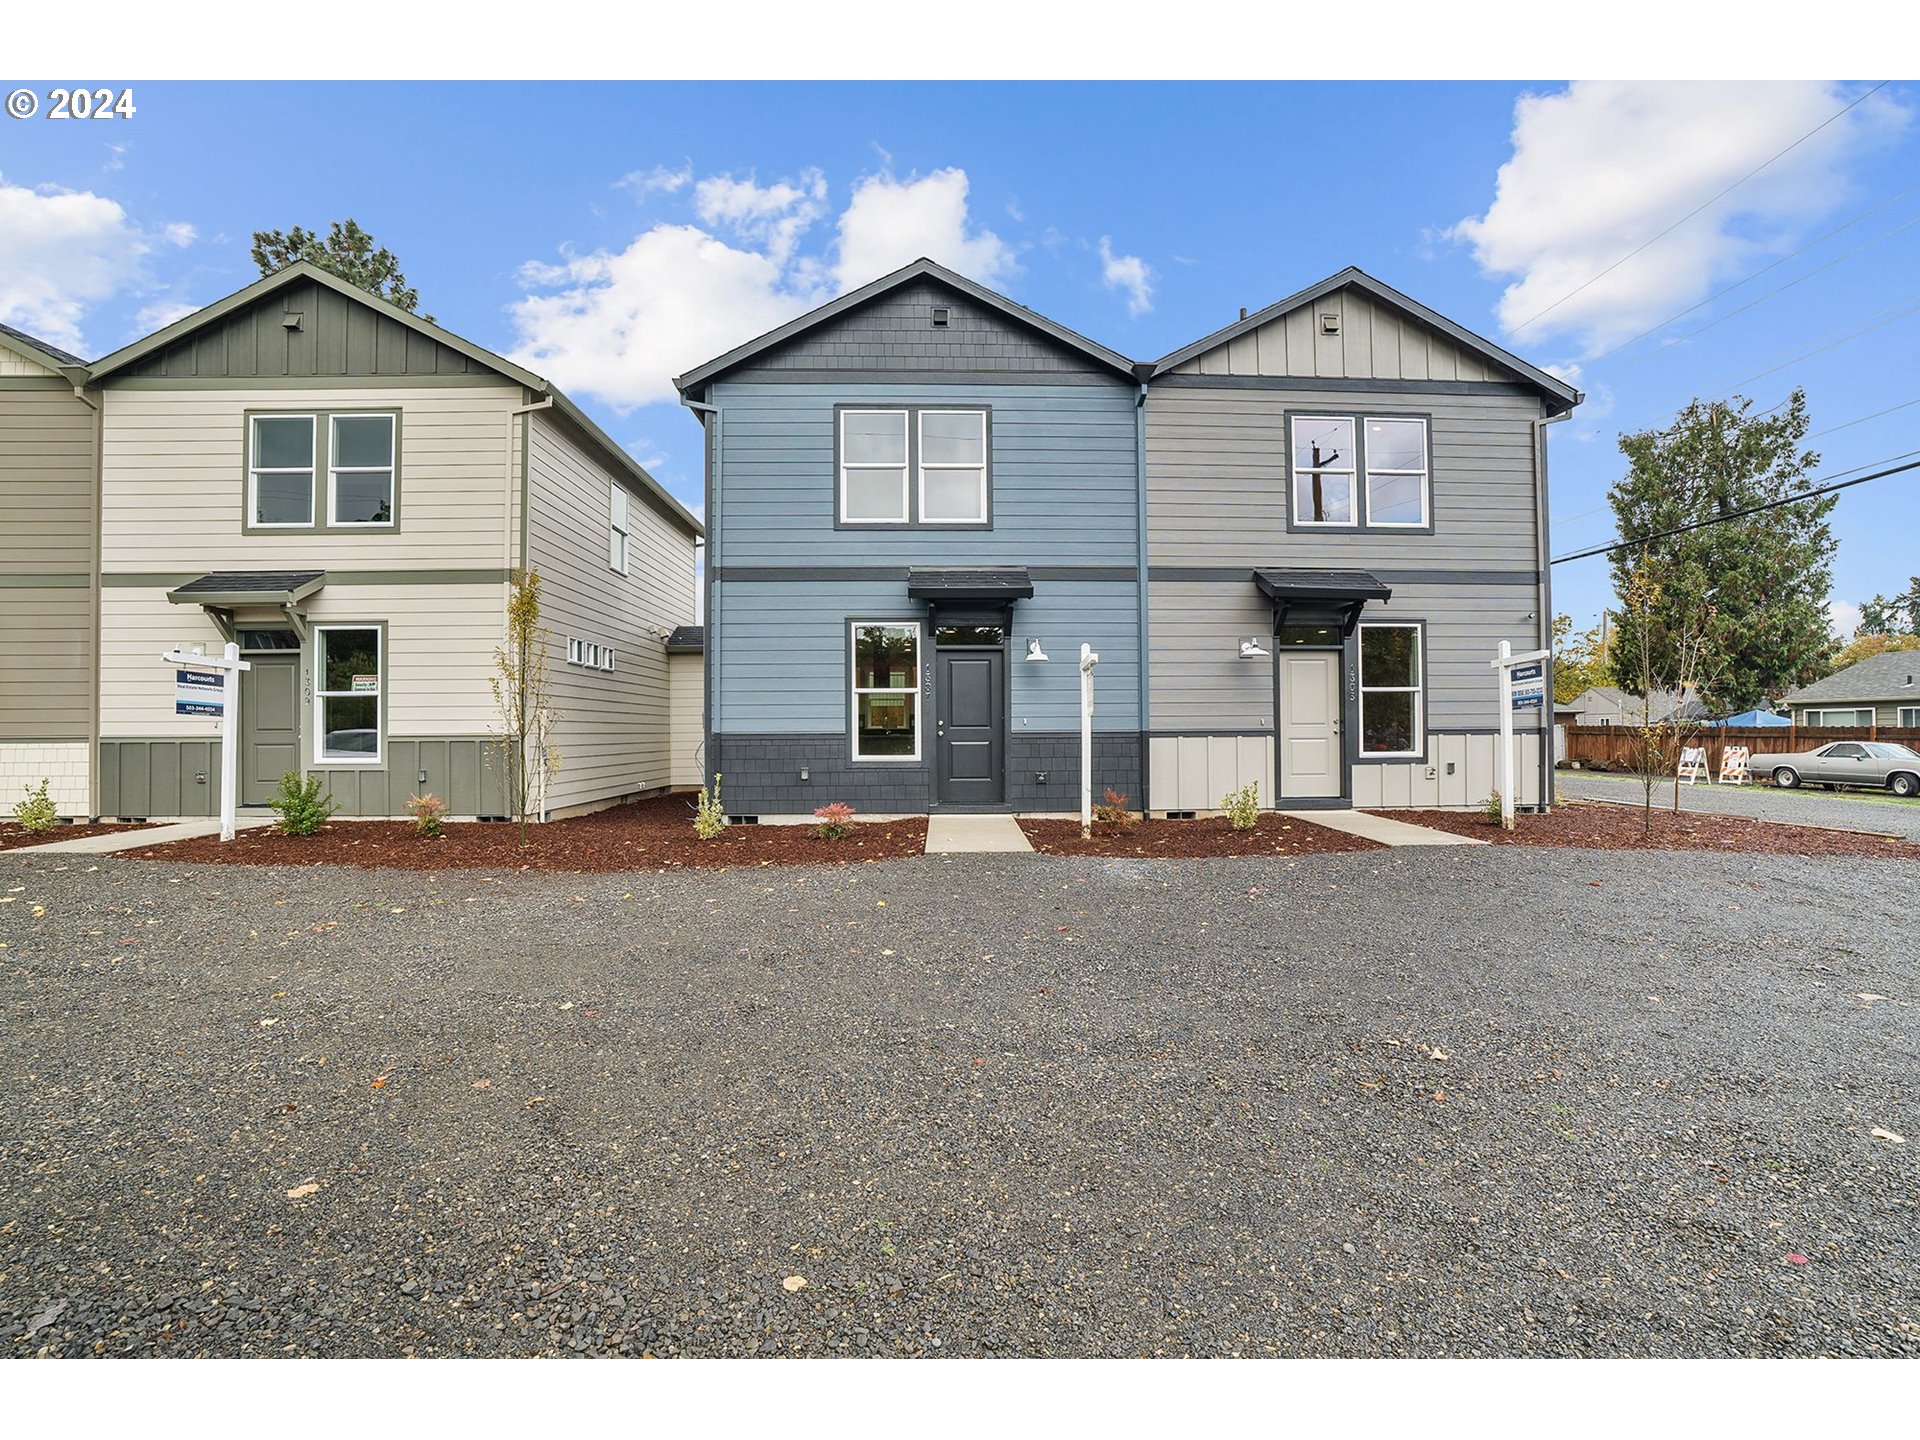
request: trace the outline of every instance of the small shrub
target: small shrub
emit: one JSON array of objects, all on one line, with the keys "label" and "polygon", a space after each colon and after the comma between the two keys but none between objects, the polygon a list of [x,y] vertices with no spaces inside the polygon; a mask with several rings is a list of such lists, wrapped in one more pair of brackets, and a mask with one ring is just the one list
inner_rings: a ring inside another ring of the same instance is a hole
[{"label": "small shrub", "polygon": [[41,834],[50,831],[58,821],[57,809],[49,794],[50,780],[44,777],[37,787],[23,786],[24,798],[13,806],[13,816],[22,828],[30,834]]},{"label": "small shrub", "polygon": [[1139,817],[1130,807],[1129,797],[1108,787],[1104,793],[1103,802],[1092,807],[1096,821],[1102,824],[1123,829],[1138,823]]},{"label": "small shrub", "polygon": [[1499,825],[1503,823],[1503,807],[1501,794],[1496,790],[1491,792],[1482,805],[1482,817],[1490,824]]},{"label": "small shrub", "polygon": [[328,821],[338,808],[329,795],[323,793],[323,780],[318,776],[302,777],[297,771],[288,771],[281,776],[276,796],[266,802],[269,808],[276,812],[275,828],[283,835],[304,837],[313,835]]},{"label": "small shrub", "polygon": [[815,818],[821,822],[816,828],[816,834],[822,838],[833,840],[841,839],[852,833],[853,827],[851,821],[855,811],[854,807],[843,802],[834,802],[817,808],[814,812]]},{"label": "small shrub", "polygon": [[430,793],[410,797],[406,807],[411,816],[417,833],[424,838],[433,839],[441,838],[444,834],[444,818],[449,808],[447,802]]},{"label": "small shrub", "polygon": [[721,797],[721,775],[716,772],[711,788],[703,788],[700,792],[694,822],[697,837],[702,840],[711,840],[722,834],[727,827],[727,819]]},{"label": "small shrub", "polygon": [[1259,803],[1258,782],[1250,782],[1239,790],[1228,793],[1222,800],[1222,809],[1227,813],[1233,830],[1251,830],[1257,825],[1260,807]]}]

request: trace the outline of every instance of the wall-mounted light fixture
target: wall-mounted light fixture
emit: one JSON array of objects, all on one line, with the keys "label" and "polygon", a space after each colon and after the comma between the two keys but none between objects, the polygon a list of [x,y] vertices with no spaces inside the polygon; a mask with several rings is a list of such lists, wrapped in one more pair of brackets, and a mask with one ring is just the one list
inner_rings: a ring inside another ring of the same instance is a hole
[{"label": "wall-mounted light fixture", "polygon": [[1239,642],[1239,658],[1246,660],[1270,657],[1270,651],[1260,644],[1257,637],[1244,637]]},{"label": "wall-mounted light fixture", "polygon": [[1027,649],[1024,659],[1028,662],[1047,662],[1049,658],[1042,648],[1042,641],[1038,638],[1030,638],[1027,643]]}]

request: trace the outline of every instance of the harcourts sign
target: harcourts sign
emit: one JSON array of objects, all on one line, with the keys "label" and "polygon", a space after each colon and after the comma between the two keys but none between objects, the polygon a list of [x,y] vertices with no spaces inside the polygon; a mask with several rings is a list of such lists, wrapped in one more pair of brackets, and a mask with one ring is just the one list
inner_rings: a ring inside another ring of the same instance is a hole
[{"label": "harcourts sign", "polygon": [[1513,667],[1509,676],[1511,687],[1511,708],[1515,711],[1529,711],[1544,709],[1544,677],[1542,664],[1535,662]]},{"label": "harcourts sign", "polygon": [[224,712],[224,677],[220,672],[182,669],[176,671],[175,715],[221,718]]}]

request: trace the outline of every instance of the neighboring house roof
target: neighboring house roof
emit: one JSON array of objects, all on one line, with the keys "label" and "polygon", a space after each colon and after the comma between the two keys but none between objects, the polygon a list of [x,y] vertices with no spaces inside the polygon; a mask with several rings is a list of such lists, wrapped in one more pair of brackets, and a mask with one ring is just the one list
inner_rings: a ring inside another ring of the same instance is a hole
[{"label": "neighboring house roof", "polygon": [[1828,701],[1902,701],[1920,705],[1920,651],[1894,651],[1866,658],[1826,678],[1791,692],[1784,697],[1784,703],[1795,706]]},{"label": "neighboring house roof", "polygon": [[1401,311],[1514,374],[1542,391],[1555,413],[1569,411],[1584,398],[1576,388],[1463,327],[1355,267],[1350,267],[1167,355],[1150,367],[1154,379],[1193,359],[1338,290],[1352,288]]},{"label": "neighboring house roof", "polygon": [[[552,396],[554,409],[568,418],[613,467],[633,480],[697,537],[705,533],[700,521],[550,381],[307,261],[296,262],[139,339],[92,364],[89,379],[99,382],[208,325],[271,294],[293,282],[302,280],[317,283],[396,321],[536,393]],[[236,388],[244,388],[244,380],[235,380]]]},{"label": "neighboring house roof", "polygon": [[50,344],[14,327],[0,323],[0,339],[14,348],[28,352],[32,358],[59,369],[85,368],[88,364],[85,360]]},{"label": "neighboring house roof", "polygon": [[704,625],[683,625],[675,628],[668,636],[665,647],[668,653],[701,653],[704,649]]},{"label": "neighboring house roof", "polygon": [[[1649,707],[1638,697],[1616,686],[1594,686],[1583,692],[1558,710],[1571,710],[1582,715],[1598,713],[1612,715],[1638,724]],[[1696,699],[1689,699],[1682,705],[1676,692],[1656,691],[1651,698],[1652,723],[1660,723],[1678,716],[1688,719],[1704,719],[1708,713],[1706,707]]]},{"label": "neighboring house roof", "polygon": [[1107,368],[1132,379],[1137,372],[1133,361],[927,258],[923,257],[898,270],[851,291],[717,357],[676,378],[674,382],[683,398],[746,362],[883,295],[922,278],[931,279],[979,303],[1027,329],[1033,330]]}]

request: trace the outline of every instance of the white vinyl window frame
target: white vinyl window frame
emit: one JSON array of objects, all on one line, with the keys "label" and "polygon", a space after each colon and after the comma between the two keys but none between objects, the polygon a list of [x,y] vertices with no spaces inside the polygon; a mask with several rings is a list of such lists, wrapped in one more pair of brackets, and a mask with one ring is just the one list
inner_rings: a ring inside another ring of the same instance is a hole
[{"label": "white vinyl window frame", "polygon": [[1809,709],[1807,724],[1814,727],[1870,727],[1875,723],[1874,718],[1875,713],[1871,708]]},{"label": "white vinyl window frame", "polygon": [[1920,706],[1903,706],[1898,708],[1896,712],[1898,728],[1920,728]]},{"label": "white vinyl window frame", "polygon": [[[1357,451],[1361,421],[1352,414],[1303,412],[1289,416],[1286,438],[1290,487],[1289,512],[1294,529],[1350,530],[1362,528],[1362,478],[1356,452],[1340,456],[1340,463],[1301,467],[1298,463],[1297,427],[1303,422],[1340,423],[1349,427],[1349,452]],[[1315,520],[1303,517],[1300,489],[1310,474],[1347,478],[1349,500],[1349,518],[1345,520]]]},{"label": "white vinyl window frame", "polygon": [[[984,409],[939,407],[915,411],[915,439],[917,520],[920,524],[932,526],[986,526],[990,519],[989,509],[988,416]],[[978,462],[928,462],[925,458],[925,421],[929,415],[952,415],[969,417],[977,421],[979,428],[980,458]],[[930,472],[962,473],[971,472],[978,476],[976,513],[963,516],[929,516],[927,510],[927,479]]]},{"label": "white vinyl window frame", "polygon": [[[1426,416],[1382,414],[1361,416],[1358,422],[1360,459],[1364,472],[1359,482],[1359,491],[1364,500],[1364,528],[1377,529],[1427,530],[1431,524],[1431,426]],[[1420,427],[1422,464],[1418,469],[1374,466],[1365,437],[1366,427],[1376,423],[1416,424]],[[1420,514],[1417,520],[1388,521],[1375,519],[1373,512],[1373,481],[1376,476],[1387,478],[1417,477],[1420,500]]]},{"label": "white vinyl window frame", "polygon": [[[910,413],[907,409],[879,407],[868,408],[850,407],[840,411],[836,424],[836,504],[839,523],[844,526],[901,526],[911,524],[909,478],[912,472]],[[901,459],[897,462],[849,462],[846,458],[846,420],[854,416],[884,415],[897,419],[900,427]],[[852,517],[847,513],[848,476],[851,471],[898,471],[900,476],[898,515]]]},{"label": "white vinyl window frame", "polygon": [[[1363,760],[1405,758],[1417,759],[1425,755],[1426,723],[1424,685],[1426,674],[1424,651],[1424,626],[1413,622],[1361,622],[1357,630],[1356,663],[1358,699],[1357,732],[1354,738],[1354,753]],[[1403,685],[1368,684],[1366,677],[1365,649],[1368,632],[1405,629],[1413,633],[1414,682]],[[1366,748],[1366,706],[1368,695],[1409,694],[1413,697],[1411,736],[1414,748],[1399,750],[1371,750]]]},{"label": "white vinyl window frame", "polygon": [[[391,530],[397,526],[399,469],[397,416],[391,411],[358,412],[344,411],[327,414],[327,511],[329,528],[356,530]],[[384,521],[343,521],[338,518],[337,496],[339,476],[357,474],[386,474],[388,478],[388,519]],[[338,423],[343,420],[383,420],[388,426],[388,464],[341,466],[335,462],[338,454]]]},{"label": "white vinyl window frame", "polygon": [[[861,763],[918,763],[921,757],[922,745],[923,707],[919,701],[925,639],[922,627],[917,621],[886,620],[854,621],[848,626],[850,697],[848,714],[850,757]],[[909,755],[863,755],[860,749],[859,699],[862,695],[903,695],[912,697],[913,727],[913,748]],[[889,631],[913,635],[915,660],[904,684],[865,687],[859,683],[859,644],[862,631]]]},{"label": "white vinyl window frame", "polygon": [[[318,472],[318,415],[314,413],[286,412],[262,412],[250,414],[247,419],[247,528],[255,530],[289,530],[314,529],[316,522],[316,495]],[[258,464],[258,426],[262,420],[274,422],[300,420],[307,422],[309,437],[308,464],[303,467],[263,467]],[[302,521],[264,521],[260,520],[258,484],[261,475],[302,475],[308,477],[308,497],[307,518]]]},{"label": "white vinyl window frame", "polygon": [[[313,689],[313,763],[316,768],[333,768],[345,766],[381,766],[384,762],[386,633],[383,626],[372,622],[331,622],[312,625],[313,646],[312,667]],[[375,635],[376,687],[372,692],[361,690],[330,690],[326,688],[326,651],[324,637],[328,633],[370,631]],[[326,755],[325,701],[329,699],[366,698],[370,693],[375,701],[375,749],[370,755]]]},{"label": "white vinyl window frame", "polygon": [[623,576],[629,574],[629,558],[630,538],[628,494],[617,481],[610,481],[609,487],[609,569]]}]

